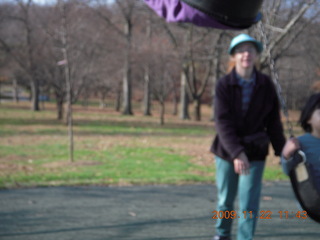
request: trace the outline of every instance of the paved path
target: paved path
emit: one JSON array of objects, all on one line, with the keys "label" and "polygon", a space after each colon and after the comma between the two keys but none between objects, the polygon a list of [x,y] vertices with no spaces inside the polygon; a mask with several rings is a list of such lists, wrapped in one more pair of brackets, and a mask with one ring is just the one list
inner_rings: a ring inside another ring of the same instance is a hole
[{"label": "paved path", "polygon": [[[210,240],[214,233],[214,221],[211,217],[216,205],[216,189],[214,185],[188,185],[184,186],[145,186],[123,187],[59,187],[6,190],[0,190],[0,240],[69,240],[73,239],[80,240]],[[255,240],[281,240],[285,239],[296,240],[309,240],[320,239],[320,225],[308,219],[307,220],[292,218],[291,212],[299,210],[296,204],[288,182],[269,182],[264,184],[261,205],[261,211],[270,211],[272,219],[260,219],[258,223]],[[289,219],[280,218],[278,211],[289,211]],[[235,223],[233,231],[237,230]]]}]

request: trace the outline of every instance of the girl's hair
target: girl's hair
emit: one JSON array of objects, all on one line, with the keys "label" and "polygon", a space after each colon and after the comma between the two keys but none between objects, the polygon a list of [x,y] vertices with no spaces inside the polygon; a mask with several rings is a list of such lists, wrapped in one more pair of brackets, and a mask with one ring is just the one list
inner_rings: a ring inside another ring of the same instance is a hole
[{"label": "girl's hair", "polygon": [[227,73],[230,73],[235,66],[235,61],[233,61],[230,57],[227,68]]},{"label": "girl's hair", "polygon": [[303,109],[301,113],[300,119],[299,122],[302,128],[307,132],[312,132],[312,127],[308,122],[310,119],[313,113],[316,109],[320,109],[320,93],[316,93],[316,94],[311,95]]}]

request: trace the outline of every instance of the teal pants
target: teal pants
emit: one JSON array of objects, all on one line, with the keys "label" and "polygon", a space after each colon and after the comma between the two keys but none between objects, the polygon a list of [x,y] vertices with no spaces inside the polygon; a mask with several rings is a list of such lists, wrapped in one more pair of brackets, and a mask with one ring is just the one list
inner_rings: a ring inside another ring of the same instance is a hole
[{"label": "teal pants", "polygon": [[[233,163],[224,160],[216,156],[216,181],[218,196],[217,211],[229,212],[233,211],[237,214],[238,224],[237,240],[252,240],[254,235],[256,225],[257,217],[259,214],[259,207],[263,173],[265,161],[254,161],[250,162],[250,173],[247,175],[239,175],[235,173]],[[216,226],[217,235],[224,236],[231,236],[232,218],[221,217],[217,219]],[[234,202],[238,192],[239,196],[239,210],[234,209]]]}]

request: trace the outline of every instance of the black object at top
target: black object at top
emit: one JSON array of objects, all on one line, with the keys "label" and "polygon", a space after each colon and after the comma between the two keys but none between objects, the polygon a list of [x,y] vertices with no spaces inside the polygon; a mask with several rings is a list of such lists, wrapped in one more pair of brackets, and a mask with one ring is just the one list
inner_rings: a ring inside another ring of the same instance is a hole
[{"label": "black object at top", "polygon": [[262,14],[259,11],[264,0],[180,0],[195,8],[211,16],[221,23],[231,27],[242,28],[247,28],[258,22],[262,18]]}]

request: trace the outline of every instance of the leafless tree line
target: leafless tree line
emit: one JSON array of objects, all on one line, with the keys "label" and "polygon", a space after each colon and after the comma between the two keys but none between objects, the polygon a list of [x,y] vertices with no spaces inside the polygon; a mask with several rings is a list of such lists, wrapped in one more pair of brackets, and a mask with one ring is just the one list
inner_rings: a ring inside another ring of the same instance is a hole
[{"label": "leafless tree line", "polygon": [[[189,106],[193,106],[194,120],[201,120],[201,107],[202,103],[211,104],[216,80],[226,73],[228,57],[226,51],[231,38],[240,32],[196,27],[190,24],[168,24],[158,17],[140,0],[116,0],[112,3],[106,0],[61,0],[45,5],[40,5],[31,0],[24,1],[18,0],[7,2],[3,0],[0,3],[0,74],[30,90],[32,100],[31,108],[36,111],[40,110],[39,101],[39,94],[50,93],[56,100],[58,119],[63,119],[63,107],[69,97],[70,103],[94,97],[99,97],[101,107],[106,107],[106,99],[113,99],[115,109],[127,115],[133,114],[132,101],[140,100],[144,115],[152,115],[152,103],[158,102],[161,110],[161,123],[164,123],[165,102],[172,101],[174,105],[174,114],[179,114],[180,119],[190,119]],[[319,37],[320,31],[319,0],[269,0],[264,2],[262,22],[245,31],[261,40],[268,39],[267,49],[261,57],[260,68],[270,74],[270,57],[274,61],[282,88],[289,108],[299,108],[311,91],[311,87],[319,78],[320,47]]]}]

